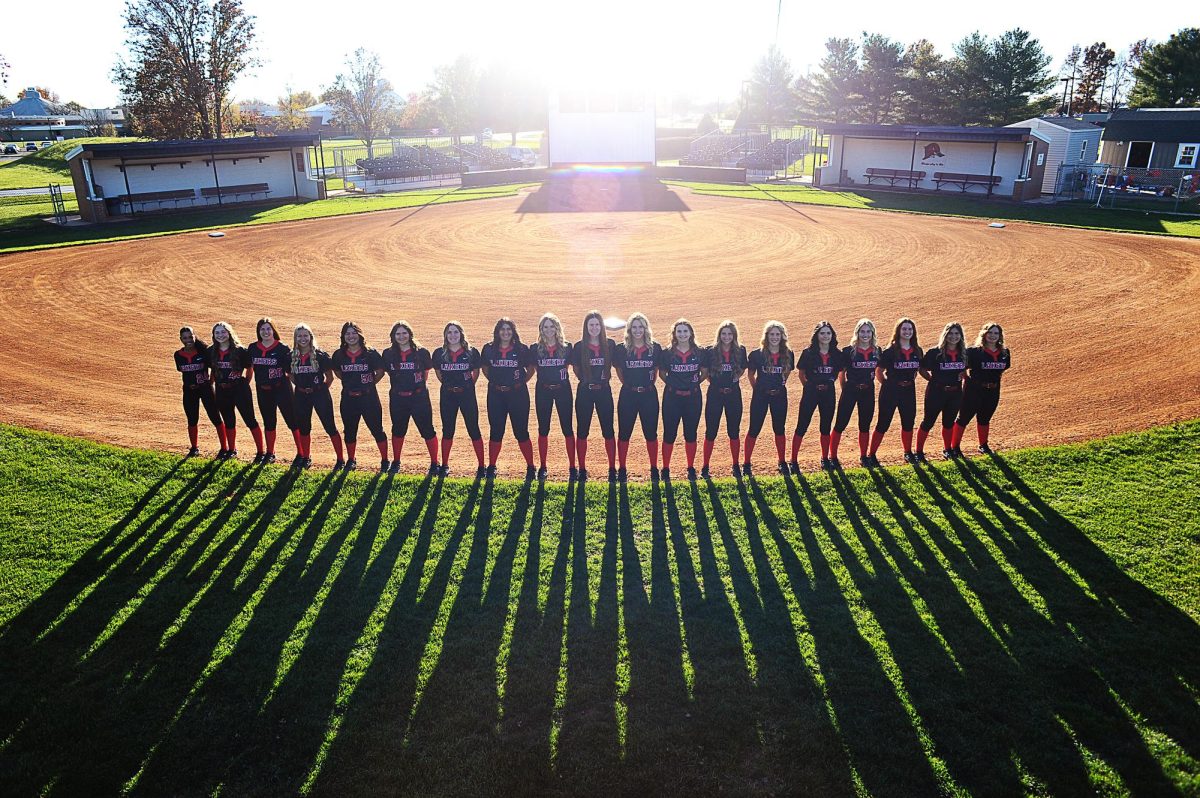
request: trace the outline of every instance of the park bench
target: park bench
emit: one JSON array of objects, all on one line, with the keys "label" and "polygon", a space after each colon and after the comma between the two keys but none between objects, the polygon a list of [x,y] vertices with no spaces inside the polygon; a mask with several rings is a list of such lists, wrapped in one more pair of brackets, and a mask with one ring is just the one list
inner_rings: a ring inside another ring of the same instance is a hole
[{"label": "park bench", "polygon": [[160,208],[164,203],[171,202],[177,208],[180,201],[186,200],[191,204],[195,199],[194,189],[180,189],[164,191],[135,193],[119,197],[119,201],[123,204],[140,206],[140,210],[145,211],[147,205],[152,203]]},{"label": "park bench", "polygon": [[252,200],[256,194],[262,194],[265,198],[271,193],[268,183],[257,183],[249,184],[201,188],[201,195],[207,203],[210,199],[219,198],[223,200],[231,199],[235,200],[248,195]]},{"label": "park bench", "polygon": [[864,176],[870,186],[874,180],[886,180],[890,186],[894,186],[900,181],[906,182],[910,188],[921,181],[926,177],[926,171],[880,168],[866,168]]},{"label": "park bench", "polygon": [[961,173],[934,172],[934,178],[935,186],[939,191],[943,183],[959,186],[961,191],[965,193],[968,187],[976,185],[989,188],[999,185],[1002,178],[998,175],[981,175]]}]

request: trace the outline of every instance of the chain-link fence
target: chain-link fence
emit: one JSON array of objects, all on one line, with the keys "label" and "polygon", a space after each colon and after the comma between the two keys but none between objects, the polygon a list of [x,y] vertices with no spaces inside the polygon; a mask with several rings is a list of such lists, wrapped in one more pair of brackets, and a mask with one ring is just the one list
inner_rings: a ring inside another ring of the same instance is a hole
[{"label": "chain-link fence", "polygon": [[1185,214],[1200,214],[1200,170],[1116,167],[1103,164],[1063,165],[1059,167],[1055,195],[1059,199],[1087,200],[1100,208],[1128,209]]}]

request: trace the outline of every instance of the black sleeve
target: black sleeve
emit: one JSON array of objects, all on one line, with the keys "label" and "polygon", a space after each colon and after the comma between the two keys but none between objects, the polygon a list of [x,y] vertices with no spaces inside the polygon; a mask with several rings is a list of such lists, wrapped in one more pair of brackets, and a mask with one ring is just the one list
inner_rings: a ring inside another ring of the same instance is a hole
[{"label": "black sleeve", "polygon": [[469,359],[471,370],[480,369],[482,364],[482,359],[479,351],[473,347],[470,350]]},{"label": "black sleeve", "polygon": [[421,371],[432,369],[432,361],[430,353],[427,349],[422,348],[418,350],[417,359],[417,366]]},{"label": "black sleeve", "polygon": [[372,349],[368,351],[368,364],[371,368],[372,371],[384,368],[384,362],[382,357],[377,350]]}]

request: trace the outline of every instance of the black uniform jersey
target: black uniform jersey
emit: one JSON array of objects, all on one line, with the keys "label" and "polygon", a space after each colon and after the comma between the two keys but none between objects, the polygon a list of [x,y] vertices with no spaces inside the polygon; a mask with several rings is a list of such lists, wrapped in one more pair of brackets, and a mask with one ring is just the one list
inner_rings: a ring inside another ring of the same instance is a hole
[{"label": "black uniform jersey", "polygon": [[717,387],[722,388],[735,387],[747,366],[747,356],[745,347],[740,345],[728,351],[722,351],[718,345],[708,349],[706,366],[709,370],[710,383]]},{"label": "black uniform jersey", "polygon": [[210,383],[208,355],[204,349],[197,347],[190,355],[182,348],[174,353],[174,358],[177,370],[182,373],[183,387],[190,388]]},{"label": "black uniform jersey", "polygon": [[310,389],[321,387],[325,382],[325,374],[334,369],[333,362],[329,354],[321,350],[317,350],[308,354],[300,356],[298,361],[292,368],[293,377],[297,388]]},{"label": "black uniform jersey", "polygon": [[871,347],[865,350],[854,345],[843,348],[842,353],[843,364],[845,369],[847,382],[857,385],[865,385],[873,382],[876,368],[879,364],[879,351],[877,347]]},{"label": "black uniform jersey", "polygon": [[959,384],[966,365],[965,359],[961,350],[955,350],[944,354],[940,348],[935,347],[927,352],[922,359],[921,367],[931,373],[933,382],[943,385],[955,385]]},{"label": "black uniform jersey", "polygon": [[600,383],[608,380],[611,367],[615,359],[615,345],[610,339],[604,338],[599,346],[595,346],[582,342],[575,345],[573,351],[576,363],[578,367],[581,381],[585,383]]},{"label": "black uniform jersey", "polygon": [[757,348],[748,355],[748,368],[756,373],[755,382],[757,389],[766,390],[774,390],[783,387],[785,376],[795,366],[794,353],[789,350],[773,354]]},{"label": "black uniform jersey", "polygon": [[1011,367],[1011,358],[1009,350],[1005,348],[989,352],[983,347],[968,347],[966,355],[967,366],[969,379],[975,381],[983,383],[998,383],[1004,371]]},{"label": "black uniform jersey", "polygon": [[390,379],[390,388],[392,392],[410,393],[425,386],[427,372],[432,366],[432,359],[427,349],[410,347],[407,351],[401,351],[391,346],[382,353],[384,367]]},{"label": "black uniform jersey", "polygon": [[531,364],[530,352],[526,344],[514,343],[506,350],[492,342],[484,345],[481,354],[481,364],[487,367],[487,376],[490,384],[505,386],[519,385],[525,383],[526,370]]},{"label": "black uniform jersey", "polygon": [[376,349],[364,347],[356,354],[350,353],[345,347],[336,351],[332,358],[335,370],[342,380],[345,390],[358,391],[369,389],[374,390],[374,371],[384,368],[382,357]]},{"label": "black uniform jersey", "polygon": [[614,361],[621,374],[623,385],[635,388],[642,388],[652,386],[655,382],[656,369],[661,357],[661,347],[657,342],[650,347],[639,347],[629,348],[623,343],[616,346]]},{"label": "black uniform jersey", "polygon": [[816,349],[808,347],[801,354],[798,366],[805,374],[807,384],[832,383],[844,366],[841,350],[832,349],[824,356]]},{"label": "black uniform jersey", "polygon": [[247,349],[253,369],[255,384],[261,386],[276,385],[286,380],[286,376],[291,367],[291,349],[277,340],[270,347],[264,347],[260,341],[253,344]]},{"label": "black uniform jersey", "polygon": [[535,345],[531,350],[536,371],[538,384],[547,385],[569,383],[569,373],[568,366],[571,362],[572,346],[569,342],[562,345],[544,348],[540,345]]},{"label": "black uniform jersey", "polygon": [[432,359],[434,367],[441,374],[443,384],[450,388],[468,386],[473,385],[472,372],[480,367],[480,354],[475,348],[460,348],[457,352],[452,354],[444,347],[439,347],[433,354]]},{"label": "black uniform jersey", "polygon": [[244,371],[248,364],[248,358],[245,348],[231,346],[223,352],[214,348],[215,355],[212,366],[216,374],[216,384],[225,385],[244,379]]},{"label": "black uniform jersey", "polygon": [[659,362],[666,386],[677,391],[689,391],[696,388],[700,381],[700,373],[706,362],[704,351],[694,346],[685,353],[673,347],[662,351]]},{"label": "black uniform jersey", "polygon": [[893,384],[915,380],[922,356],[921,350],[917,347],[902,349],[898,344],[894,344],[879,354],[879,365],[885,369],[887,382]]}]

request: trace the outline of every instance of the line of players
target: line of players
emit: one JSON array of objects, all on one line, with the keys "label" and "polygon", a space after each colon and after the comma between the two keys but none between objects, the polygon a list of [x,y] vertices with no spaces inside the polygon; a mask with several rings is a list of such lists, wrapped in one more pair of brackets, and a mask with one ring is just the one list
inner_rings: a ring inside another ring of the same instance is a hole
[{"label": "line of players", "polygon": [[[1001,377],[1012,366],[1001,325],[988,321],[970,347],[959,322],[945,324],[936,347],[922,351],[912,319],[899,318],[887,345],[880,345],[870,319],[857,322],[851,344],[841,348],[831,322],[818,322],[806,347],[795,355],[782,322],[767,321],[757,346],[747,352],[734,321],[722,322],[710,347],[698,344],[692,323],[678,319],[666,344],[655,341],[648,318],[639,312],[628,318],[622,343],[608,339],[600,312],[586,315],[578,344],[567,341],[559,318],[549,312],[539,320],[537,342],[526,346],[511,319],[501,318],[481,351],[471,346],[460,322],[446,323],[441,346],[431,353],[419,345],[409,324],[397,321],[382,352],[368,346],[358,324],[346,321],[333,354],[320,349],[309,325],[296,325],[292,347],[283,344],[270,317],[258,320],[256,342],[244,348],[228,322],[214,324],[211,346],[198,339],[191,327],[182,327],[175,363],[183,378],[183,402],[193,455],[197,455],[199,409],[203,405],[220,438],[219,458],[236,457],[236,414],[255,437],[256,463],[274,463],[278,418],[292,432],[297,449],[294,467],[309,467],[314,412],[331,439],[339,468],[356,469],[357,428],[364,423],[378,446],[381,471],[397,471],[410,421],[427,446],[430,472],[446,474],[460,415],[477,458],[479,476],[493,476],[508,423],[527,465],[527,478],[545,478],[552,414],[557,413],[573,478],[586,479],[589,434],[595,419],[603,438],[610,480],[625,480],[629,440],[640,421],[653,479],[669,479],[673,451],[682,425],[689,479],[695,479],[699,419],[706,421],[701,475],[707,477],[722,416],[725,420],[734,475],[749,475],[756,442],[769,413],[780,473],[799,473],[798,455],[815,413],[818,417],[822,467],[839,469],[839,442],[857,410],[860,464],[878,467],[877,451],[897,412],[906,462],[925,463],[924,445],[940,415],[944,458],[958,457],[964,429],[976,419],[980,452],[989,453],[988,428],[999,401]],[[803,387],[789,458],[786,454],[787,382],[795,371]],[[475,387],[482,371],[488,382],[486,409],[490,427],[486,466]],[[386,374],[390,380],[391,458],[377,385]],[[427,386],[431,370],[440,383],[440,447]],[[536,379],[532,402],[537,420],[539,468],[535,466],[529,431],[530,381]],[[750,381],[749,430],[743,444],[740,438],[743,375]],[[340,409],[345,445],[336,425],[330,387],[336,377],[342,382]],[[917,376],[925,380],[923,419],[916,428]],[[250,381],[263,421],[261,428],[255,416]],[[615,403],[611,386],[614,373],[621,386]],[[662,416],[661,472],[658,432]]]}]

